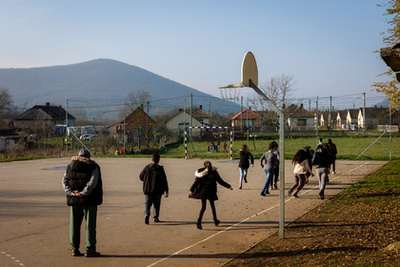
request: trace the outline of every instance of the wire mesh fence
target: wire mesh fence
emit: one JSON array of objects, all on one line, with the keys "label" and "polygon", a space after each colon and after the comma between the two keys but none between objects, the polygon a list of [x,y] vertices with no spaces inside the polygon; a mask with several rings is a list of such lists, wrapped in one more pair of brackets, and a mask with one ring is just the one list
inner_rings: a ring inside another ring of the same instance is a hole
[{"label": "wire mesh fence", "polygon": [[[147,152],[151,153],[155,148],[184,142],[184,130],[188,127],[202,126],[215,127],[220,126],[229,128],[235,141],[246,142],[255,152],[265,151],[268,146],[268,140],[277,140],[279,127],[274,120],[265,116],[266,112],[273,112],[266,106],[257,104],[253,96],[235,98],[235,101],[224,101],[215,97],[202,97],[194,95],[189,95],[176,98],[146,101],[135,106],[130,105],[126,99],[115,100],[101,103],[67,99],[67,112],[73,116],[74,121],[69,123],[69,130],[74,126],[74,137],[68,137],[72,147],[85,144],[97,154],[130,154]],[[382,125],[398,125],[399,117],[398,113],[390,115],[388,108],[389,103],[384,96],[369,96],[365,94],[354,94],[345,96],[296,98],[286,100],[285,107],[289,110],[285,116],[286,138],[296,138],[300,137],[315,138],[319,136],[337,138],[347,136],[364,136],[368,134],[378,135],[383,132]],[[204,130],[200,135],[190,136],[188,147],[189,154],[195,154],[207,147],[209,143],[220,143],[229,142],[229,135],[223,134],[216,131]],[[387,139],[393,130],[386,133],[377,144],[381,142],[388,143]],[[250,112],[261,115],[256,118],[249,116]],[[209,154],[207,150],[201,154],[205,156]],[[184,155],[184,150],[178,152]],[[300,114],[294,113],[301,110]]]}]

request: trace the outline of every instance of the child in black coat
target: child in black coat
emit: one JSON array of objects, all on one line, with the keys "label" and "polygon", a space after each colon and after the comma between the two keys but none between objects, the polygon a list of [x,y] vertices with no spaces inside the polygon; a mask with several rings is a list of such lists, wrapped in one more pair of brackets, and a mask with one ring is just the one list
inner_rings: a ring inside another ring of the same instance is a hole
[{"label": "child in black coat", "polygon": [[203,215],[206,209],[206,203],[207,199],[209,200],[213,215],[213,218],[215,226],[218,226],[220,222],[217,218],[215,206],[214,201],[218,200],[217,191],[217,182],[221,185],[231,190],[232,190],[231,185],[222,180],[222,179],[217,171],[217,168],[213,168],[210,161],[206,161],[204,164],[204,168],[198,169],[195,173],[196,178],[190,189],[189,197],[197,199],[201,199],[202,205],[196,225],[198,229],[203,229],[201,224]]}]

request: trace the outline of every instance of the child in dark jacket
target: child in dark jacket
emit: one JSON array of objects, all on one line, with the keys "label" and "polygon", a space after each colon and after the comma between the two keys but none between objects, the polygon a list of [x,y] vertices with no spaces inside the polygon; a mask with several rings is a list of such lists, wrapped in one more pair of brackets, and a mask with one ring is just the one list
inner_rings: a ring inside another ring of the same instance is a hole
[{"label": "child in dark jacket", "polygon": [[[248,148],[247,145],[242,145],[242,147],[239,153],[240,158],[239,163],[240,178],[239,179],[239,189],[242,189],[242,185],[243,181],[243,179],[246,184],[247,182],[247,178],[248,170],[251,163],[251,167],[255,166],[254,165],[254,158],[252,154],[250,153]],[[250,164],[249,162],[250,160]]]},{"label": "child in dark jacket", "polygon": [[220,222],[217,218],[215,206],[214,201],[218,200],[217,191],[217,183],[231,190],[232,190],[231,185],[227,183],[222,179],[217,171],[217,168],[213,168],[210,161],[204,161],[204,168],[198,169],[195,173],[196,178],[190,189],[189,197],[197,199],[201,199],[202,205],[196,225],[198,229],[202,229],[202,218],[204,213],[206,209],[206,204],[207,200],[209,200],[212,211],[215,226],[218,226]]},{"label": "child in dark jacket", "polygon": [[149,225],[150,209],[153,204],[154,207],[153,222],[159,222],[159,215],[161,202],[161,198],[165,191],[165,197],[168,197],[169,193],[167,178],[163,166],[159,165],[160,158],[159,154],[155,153],[152,157],[153,162],[144,167],[142,171],[139,176],[140,179],[143,183],[143,191],[145,198],[144,209],[145,207],[145,223]]},{"label": "child in dark jacket", "polygon": [[326,148],[322,145],[318,145],[316,151],[313,156],[312,159],[312,165],[316,165],[316,173],[318,177],[319,181],[319,187],[320,191],[319,194],[321,199],[324,199],[324,195],[326,184],[329,180],[328,173],[329,175],[329,167],[331,163],[331,158]]}]

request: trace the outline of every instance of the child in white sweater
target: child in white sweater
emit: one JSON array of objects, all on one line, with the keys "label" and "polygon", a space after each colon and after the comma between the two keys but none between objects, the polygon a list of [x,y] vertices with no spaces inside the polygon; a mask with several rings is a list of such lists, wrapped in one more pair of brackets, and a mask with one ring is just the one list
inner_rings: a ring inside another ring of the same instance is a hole
[{"label": "child in white sweater", "polygon": [[294,185],[289,189],[288,194],[290,197],[292,193],[295,189],[295,191],[293,195],[294,197],[298,197],[299,192],[304,186],[306,178],[306,176],[309,172],[313,177],[314,175],[311,170],[307,157],[306,152],[302,149],[297,151],[292,160],[292,163],[295,164],[294,173]]}]

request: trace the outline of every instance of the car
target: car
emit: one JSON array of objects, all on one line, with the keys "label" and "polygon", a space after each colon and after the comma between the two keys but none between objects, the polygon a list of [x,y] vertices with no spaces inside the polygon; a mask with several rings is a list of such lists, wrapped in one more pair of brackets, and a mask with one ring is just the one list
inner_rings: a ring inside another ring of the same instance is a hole
[{"label": "car", "polygon": [[84,134],[80,136],[80,140],[90,140],[96,136],[93,134]]}]

